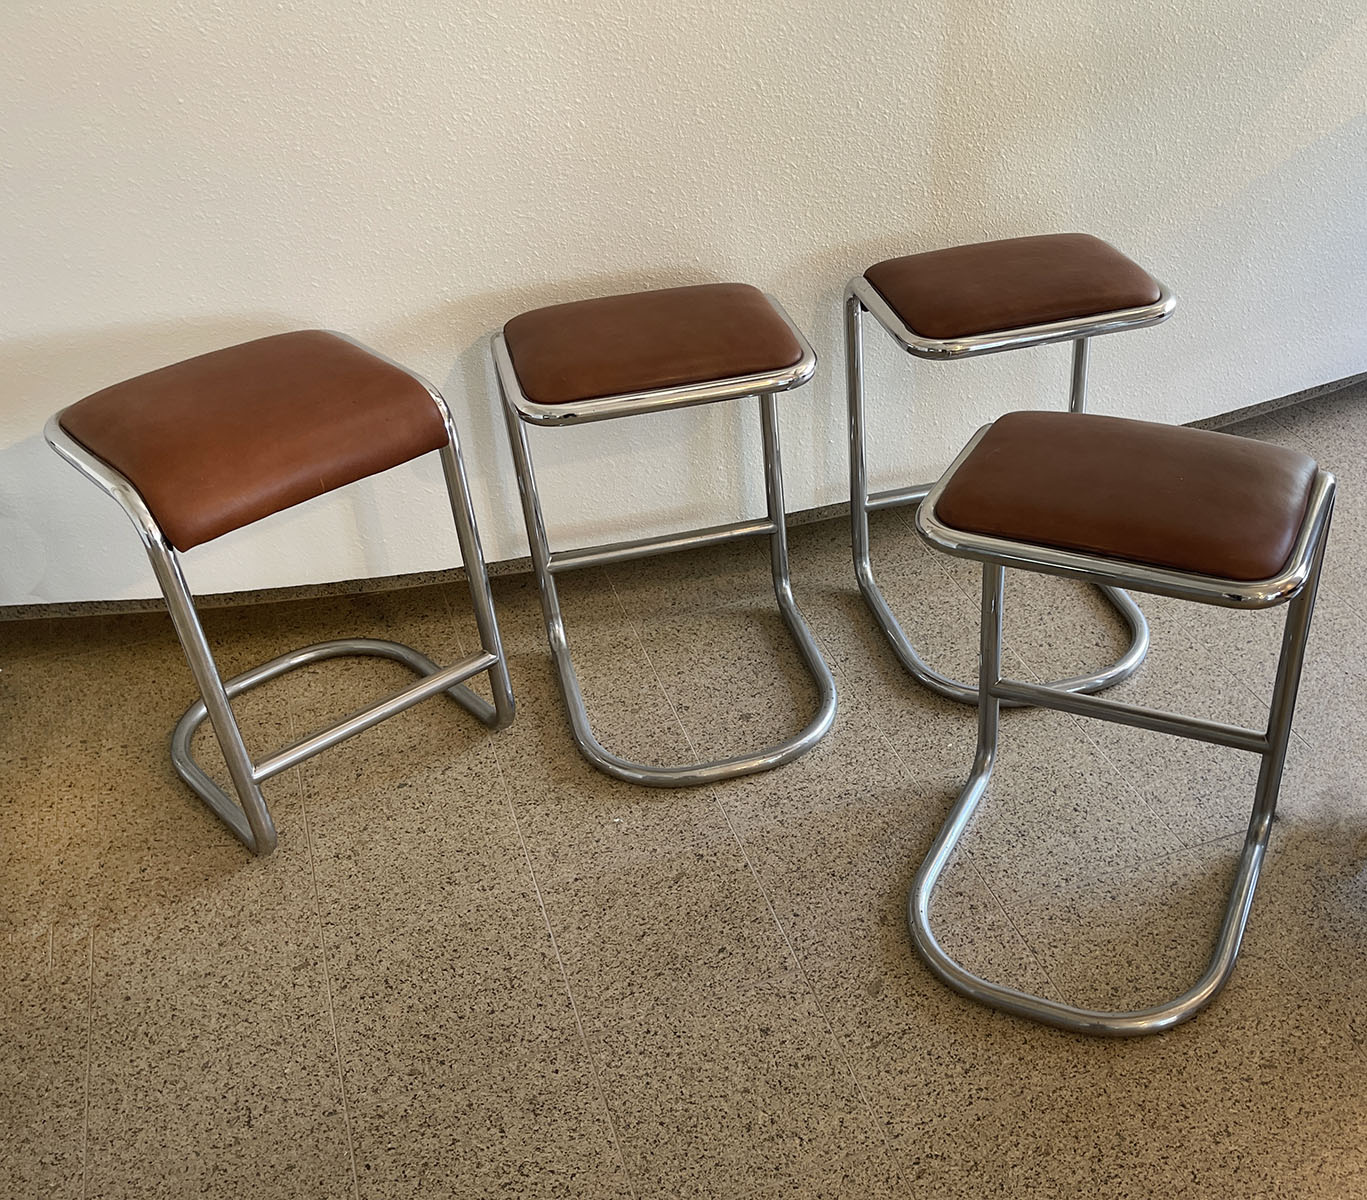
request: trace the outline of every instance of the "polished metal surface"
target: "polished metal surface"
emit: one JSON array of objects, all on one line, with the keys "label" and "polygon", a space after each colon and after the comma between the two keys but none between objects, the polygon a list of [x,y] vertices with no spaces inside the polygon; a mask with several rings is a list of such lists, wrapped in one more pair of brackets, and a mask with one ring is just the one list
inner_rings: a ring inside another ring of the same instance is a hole
[{"label": "polished metal surface", "polygon": [[937,517],[937,503],[952,475],[985,435],[990,425],[978,430],[917,510],[915,522],[919,534],[935,548],[951,555],[1088,581],[1103,580],[1109,584],[1199,602],[1234,608],[1263,608],[1286,601],[1303,587],[1312,569],[1315,550],[1322,541],[1331,512],[1335,483],[1332,475],[1320,470],[1312,484],[1305,519],[1283,570],[1267,580],[1241,581],[1205,576],[1134,562],[1018,542],[955,529]]},{"label": "polished metal surface", "polygon": [[513,404],[523,420],[539,425],[560,425],[604,420],[783,391],[803,385],[811,379],[816,367],[816,357],[807,340],[775,298],[766,292],[765,296],[794,336],[803,352],[797,363],[774,371],[651,391],[588,399],[570,404],[542,405],[531,400],[523,393],[502,332],[494,334],[491,347],[497,378],[505,399]]},{"label": "polished metal surface", "polygon": [[[977,553],[962,542],[954,552],[983,561],[977,751],[969,778],[916,876],[909,899],[909,923],[914,944],[933,972],[959,992],[992,1007],[1074,1032],[1128,1037],[1163,1031],[1191,1018],[1217,995],[1234,970],[1271,829],[1333,506],[1334,479],[1320,472],[1292,562],[1279,578],[1244,586],[1245,606],[1264,608],[1289,601],[1267,728],[1261,732],[1000,678],[1005,559],[1013,566],[1047,572],[1057,568],[1053,550],[1015,542],[1007,555],[996,538],[990,553]],[[1006,698],[1245,750],[1262,757],[1252,814],[1215,946],[1203,975],[1187,990],[1168,1002],[1135,1011],[1111,1012],[1070,1005],[991,982],[964,968],[943,949],[931,928],[930,909],[936,886],[989,785],[997,747],[1000,703]],[[1122,581],[1130,586],[1212,604],[1229,604],[1228,583],[1197,576],[1180,592],[1165,578],[1163,587],[1146,587],[1154,578],[1136,567]],[[945,529],[933,514],[937,491],[922,505],[917,524],[934,546],[945,548],[926,528]],[[1101,571],[1115,579],[1111,560],[1097,560]],[[1071,572],[1085,578],[1085,564],[1075,560]]]},{"label": "polished metal surface", "polygon": [[[1166,318],[1175,303],[1164,287],[1158,304],[1138,309],[945,343],[925,339],[907,329],[862,275],[847,287],[845,306],[845,342],[849,416],[851,545],[856,576],[866,604],[903,667],[923,685],[952,700],[968,704],[977,703],[975,686],[954,680],[927,664],[905,633],[873,576],[868,513],[923,501],[934,485],[924,483],[870,493],[867,482],[862,317],[869,310],[901,346],[920,357],[947,358],[971,356],[1072,338],[1073,348],[1069,404],[1072,412],[1085,410],[1089,337],[1153,324]],[[1149,629],[1142,612],[1125,592],[1101,583],[1099,589],[1129,629],[1130,646],[1112,665],[1092,673],[1054,682],[1051,686],[1082,693],[1096,692],[1130,677],[1141,665],[1149,647]],[[953,352],[931,353],[933,346],[953,346]]]},{"label": "polished metal surface", "polygon": [[[502,334],[494,335],[492,349],[549,645],[576,744],[593,766],[626,782],[655,787],[695,786],[768,770],[794,759],[815,745],[833,724],[837,702],[833,678],[792,595],[787,546],[777,408],[774,393],[810,379],[816,359],[805,338],[771,298],[803,348],[802,361],[788,372],[611,399],[594,400],[552,420],[522,398]],[[726,759],[678,766],[661,766],[632,762],[604,748],[593,733],[574,666],[554,575],[560,571],[718,544],[759,535],[768,535],[773,586],[779,610],[818,692],[817,713],[799,734],[766,748]],[[767,514],[764,520],[743,521],[659,537],[551,552],[525,425],[608,419],[733,398],[757,393],[762,433]],[[766,390],[755,387],[762,378]]]},{"label": "polished metal surface", "polygon": [[549,568],[553,573],[632,560],[659,554],[697,548],[755,536],[772,534],[777,527],[768,519],[736,522],[679,533],[606,544],[576,550],[553,552],[549,559]]},{"label": "polished metal surface", "polygon": [[863,308],[871,313],[904,350],[918,357],[933,359],[963,358],[1138,329],[1158,324],[1167,319],[1176,308],[1176,299],[1167,287],[1159,282],[1159,299],[1150,305],[1009,330],[990,332],[952,339],[927,338],[908,327],[864,275],[858,275],[848,284],[847,295],[856,298]]},{"label": "polished metal surface", "polygon": [[[487,726],[498,730],[514,719],[514,703],[455,426],[445,400],[425,379],[347,336],[337,334],[419,381],[440,409],[449,441],[439,452],[480,639],[480,652],[445,670],[409,646],[372,639],[343,639],[290,652],[224,683],[214,661],[181,567],[179,554],[169,543],[132,482],[69,436],[60,424],[60,412],[48,420],[44,437],[57,452],[120,504],[138,531],[202,698],[181,717],[172,736],[171,755],[178,774],[249,849],[264,856],[274,850],[278,839],[260,785],[261,781],[443,690]],[[231,707],[233,696],[305,664],[343,655],[379,655],[403,662],[424,678],[417,683],[256,763],[250,757]],[[237,800],[217,785],[195,761],[189,745],[195,729],[208,718],[220,745]],[[492,705],[465,686],[464,680],[482,672],[488,673],[493,699]]]}]

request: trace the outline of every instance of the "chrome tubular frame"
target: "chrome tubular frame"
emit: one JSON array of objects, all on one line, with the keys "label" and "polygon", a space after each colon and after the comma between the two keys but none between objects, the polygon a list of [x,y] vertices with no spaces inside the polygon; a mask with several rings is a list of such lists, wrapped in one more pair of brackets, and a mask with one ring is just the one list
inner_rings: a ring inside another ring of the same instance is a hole
[{"label": "chrome tubular frame", "polygon": [[[845,338],[850,448],[852,552],[855,570],[862,595],[903,667],[925,686],[950,699],[969,704],[977,703],[975,687],[955,681],[928,665],[912,645],[875,581],[871,558],[868,513],[887,508],[921,503],[933,485],[921,484],[869,493],[866,467],[862,315],[868,311],[903,350],[918,358],[951,360],[1064,341],[1073,341],[1069,407],[1074,412],[1085,411],[1089,338],[1104,334],[1147,327],[1164,321],[1175,308],[1175,298],[1161,283],[1159,299],[1152,305],[1013,330],[946,340],[925,338],[908,327],[862,274],[851,281],[845,293]],[[1135,602],[1122,591],[1107,585],[1098,587],[1130,629],[1130,647],[1115,663],[1097,672],[1055,682],[1051,686],[1073,692],[1092,693],[1122,681],[1140,668],[1150,642],[1147,622]]]},{"label": "chrome tubular frame", "polygon": [[[265,856],[277,846],[277,834],[260,786],[267,779],[443,690],[490,729],[504,728],[514,717],[514,703],[455,426],[445,399],[425,380],[367,347],[361,347],[420,381],[439,407],[449,442],[439,450],[482,649],[444,670],[418,651],[400,643],[363,638],[348,638],[321,643],[288,653],[224,682],[219,674],[182,570],[179,552],[171,545],[132,482],[68,435],[60,424],[60,411],[45,426],[45,439],[64,458],[116,500],[136,527],[164,596],[175,629],[202,698],[183,714],[172,735],[171,758],[177,773],[250,851]],[[245,746],[230,700],[245,691],[302,666],[337,656],[382,656],[406,664],[421,677],[418,682],[256,762]],[[201,769],[190,751],[193,733],[206,718],[215,730],[236,796],[236,801]],[[467,687],[464,681],[487,671],[493,697],[492,705]]]},{"label": "chrome tubular frame", "polygon": [[[918,531],[938,550],[983,562],[977,750],[970,776],[916,876],[909,899],[909,923],[914,944],[932,971],[955,990],[983,1004],[1074,1032],[1114,1036],[1131,1036],[1163,1031],[1189,1019],[1214,999],[1232,974],[1248,919],[1274,816],[1301,671],[1331,519],[1335,486],[1332,475],[1318,473],[1303,526],[1287,567],[1276,578],[1247,583],[1125,563],[952,530],[937,519],[934,508],[952,467],[923,504],[917,517]],[[989,785],[996,753],[1000,706],[1011,701],[1045,707],[1244,750],[1262,757],[1251,818],[1215,946],[1205,971],[1192,987],[1168,1002],[1135,1011],[1111,1012],[1078,1007],[984,980],[955,961],[938,942],[929,923],[933,892]],[[1100,578],[1139,590],[1228,607],[1263,608],[1289,602],[1267,727],[1253,730],[1002,678],[1001,661],[1004,573],[1007,566],[1080,578]],[[964,454],[982,437],[981,430]]]},{"label": "chrome tubular frame", "polygon": [[[560,406],[540,406],[524,396],[502,332],[494,335],[491,350],[513,456],[534,569],[551,653],[575,742],[594,767],[626,782],[653,787],[698,786],[771,769],[802,755],[823,737],[833,723],[837,702],[833,677],[793,597],[788,557],[776,393],[805,384],[815,372],[815,354],[776,299],[768,297],[804,350],[796,365],[770,373]],[[779,610],[819,693],[818,713],[799,734],[766,748],[727,759],[679,766],[657,766],[629,761],[604,748],[593,733],[572,658],[554,577],[561,572],[722,543],[757,536],[768,537],[773,585]],[[764,520],[748,520],[668,535],[554,552],[550,549],[525,424],[554,425],[585,422],[747,397],[758,398],[761,422],[767,514]]]}]

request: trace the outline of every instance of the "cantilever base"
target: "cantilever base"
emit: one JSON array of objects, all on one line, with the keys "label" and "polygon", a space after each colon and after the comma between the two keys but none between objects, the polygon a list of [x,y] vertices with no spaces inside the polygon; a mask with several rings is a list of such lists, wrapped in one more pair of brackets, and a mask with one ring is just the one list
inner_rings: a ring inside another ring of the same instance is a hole
[{"label": "cantilever base", "polygon": [[[315,644],[287,653],[223,682],[227,700],[300,667],[337,657],[368,656],[388,658],[406,665],[420,677],[419,682],[363,709],[324,730],[297,741],[265,759],[250,764],[252,787],[300,762],[442,691],[492,729],[505,722],[494,706],[469,689],[463,681],[497,664],[497,656],[487,653],[476,654],[444,669],[420,652],[404,644],[379,639],[351,638]],[[171,759],[178,774],[248,849],[259,854],[268,850],[254,834],[244,808],[207,774],[192,755],[191,742],[196,731],[209,715],[203,699],[189,707],[175,726],[171,741]],[[268,825],[271,839],[275,831]]]},{"label": "cantilever base", "polygon": [[[1164,1031],[1191,1018],[1214,999],[1233,972],[1248,919],[1274,817],[1297,690],[1323,557],[1323,535],[1313,546],[1309,578],[1290,601],[1267,727],[1260,731],[1069,692],[1054,686],[1026,685],[1001,678],[1002,616],[1005,569],[991,559],[983,562],[977,750],[971,774],[915,878],[907,907],[910,930],[917,951],[936,975],[960,993],[989,1006],[1067,1030],[1094,1035],[1131,1036]],[[1247,834],[1216,942],[1205,972],[1191,988],[1166,1003],[1139,1010],[1108,1012],[1075,1006],[1020,991],[975,975],[946,954],[930,926],[930,908],[934,890],[989,785],[996,756],[1000,707],[1011,697],[1049,708],[1256,753],[1262,760]]]}]

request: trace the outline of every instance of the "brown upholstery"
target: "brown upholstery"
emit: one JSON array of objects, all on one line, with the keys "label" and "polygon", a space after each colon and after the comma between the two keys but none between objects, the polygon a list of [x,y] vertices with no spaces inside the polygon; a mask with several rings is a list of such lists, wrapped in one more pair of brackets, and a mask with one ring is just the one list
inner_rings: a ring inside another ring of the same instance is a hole
[{"label": "brown upholstery", "polygon": [[865,277],[909,328],[926,338],[946,340],[1107,313],[1153,304],[1160,298],[1159,286],[1147,272],[1104,241],[1086,234],[1054,234],[1010,239],[944,249],[883,261],[865,271]]},{"label": "brown upholstery", "polygon": [[183,551],[296,504],[446,445],[446,424],[427,389],[404,372],[335,335],[321,331],[301,331],[269,337],[199,356],[143,375],[97,392],[62,412],[59,422],[69,435],[132,481],[172,545]]},{"label": "brown upholstery", "polygon": [[1277,575],[1288,562],[1307,509],[1317,463],[1299,452],[1242,437],[1114,417],[1060,412],[1015,412],[999,418],[950,479],[935,508],[940,520],[956,529],[1239,581],[1263,580]]},{"label": "brown upholstery", "polygon": [[802,347],[762,291],[744,284],[714,284],[677,288],[568,303],[530,311],[508,321],[504,330],[508,350],[524,395],[538,404],[556,405],[765,373],[794,365],[802,358]]}]

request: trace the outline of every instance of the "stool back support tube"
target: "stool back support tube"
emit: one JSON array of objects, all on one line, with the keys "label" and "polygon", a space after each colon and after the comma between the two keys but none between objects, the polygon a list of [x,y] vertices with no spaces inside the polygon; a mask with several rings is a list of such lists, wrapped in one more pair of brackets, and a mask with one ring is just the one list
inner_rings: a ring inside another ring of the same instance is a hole
[{"label": "stool back support tube", "polygon": [[496,658],[488,673],[494,702],[492,706],[470,688],[459,685],[450,689],[450,694],[485,725],[494,730],[505,728],[515,717],[515,706],[493,605],[491,589],[461,450],[460,438],[449,406],[441,392],[423,376],[345,333],[331,332],[407,375],[425,389],[441,416],[447,436],[446,445],[440,448],[439,455],[482,650]]},{"label": "stool back support tube", "polygon": [[47,421],[43,435],[56,452],[119,503],[137,531],[167,605],[178,638],[220,745],[231,779],[241,802],[240,808],[200,770],[199,774],[212,792],[186,780],[244,844],[256,854],[269,854],[277,845],[277,835],[258,783],[253,776],[253,765],[242,738],[179,563],[179,558],[135,487],[124,476],[70,437],[62,426],[59,412]]},{"label": "stool back support tube", "polygon": [[[1333,500],[1333,477],[1327,477],[1327,487],[1305,524],[1316,532],[1304,581],[1290,601],[1265,736],[1242,730],[1261,744],[1238,747],[1259,753],[1262,759],[1249,826],[1217,938],[1205,972],[1190,989],[1168,1002],[1137,1011],[1109,1012],[1065,1004],[985,980],[958,964],[939,944],[930,925],[930,906],[936,886],[989,785],[995,755],[1001,687],[1000,662],[1004,567],[997,561],[983,560],[978,746],[971,774],[915,877],[909,901],[908,916],[913,943],[932,971],[955,990],[985,1005],[1074,1032],[1111,1036],[1133,1036],[1162,1031],[1190,1019],[1216,996],[1232,974],[1248,919],[1272,824],[1323,561]],[[1213,723],[1164,713],[1163,732],[1210,741],[1225,740],[1207,736]],[[1155,729],[1141,717],[1142,710],[1087,698],[1088,706],[1104,703],[1106,720]],[[1030,694],[1042,705],[1093,716],[1071,696],[1059,696],[1054,704],[1041,694],[1051,689],[1033,687]]]},{"label": "stool back support tube", "polygon": [[1079,337],[1072,343],[1072,360],[1070,384],[1069,405],[1070,412],[1080,413],[1086,411],[1087,375],[1089,343],[1087,337]]},{"label": "stool back support tube", "polygon": [[488,672],[493,701],[492,708],[480,695],[462,686],[458,698],[464,706],[486,725],[495,730],[504,728],[514,719],[515,707],[506,661],[492,603],[492,594],[454,424],[443,402],[442,406],[450,441],[439,451],[459,543],[462,548],[467,582],[482,650],[494,657]]},{"label": "stool back support tube", "polygon": [[789,555],[786,537],[786,520],[777,406],[773,394],[759,396],[767,510],[772,529],[769,539],[772,583],[780,611],[819,693],[819,717],[813,728],[821,727],[808,744],[813,744],[825,733],[834,717],[837,702],[833,676],[818,648],[814,636],[797,606],[792,592]]},{"label": "stool back support tube", "polygon": [[[199,794],[254,854],[267,855],[277,846],[277,836],[237,722],[199,620],[176,553],[163,543],[159,546],[148,545],[148,555],[168,605],[168,609],[192,675],[200,692],[241,806],[240,810],[222,790],[213,784],[213,791]],[[241,828],[244,815],[247,829]]]}]

